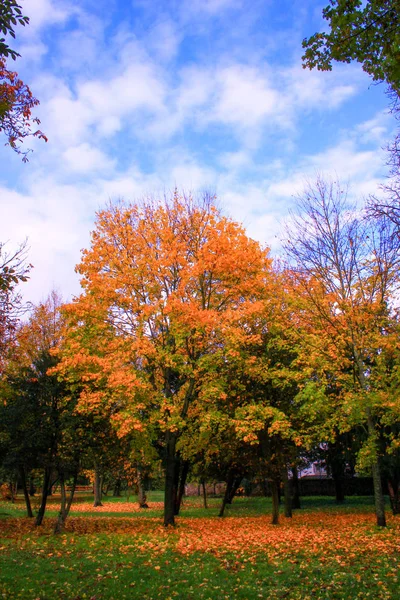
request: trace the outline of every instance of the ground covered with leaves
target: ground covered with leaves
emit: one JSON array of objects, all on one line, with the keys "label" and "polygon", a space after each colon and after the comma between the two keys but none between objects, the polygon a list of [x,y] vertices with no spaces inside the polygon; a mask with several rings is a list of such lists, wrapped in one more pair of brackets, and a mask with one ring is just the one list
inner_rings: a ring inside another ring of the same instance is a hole
[{"label": "ground covered with leaves", "polygon": [[32,520],[20,516],[21,506],[0,504],[0,595],[4,598],[94,600],[142,598],[147,599],[232,599],[310,599],[399,599],[400,518],[389,517],[387,529],[376,529],[371,499],[351,500],[350,504],[339,508],[328,499],[306,499],[303,509],[295,512],[293,519],[282,518],[279,526],[270,525],[268,500],[236,498],[223,520],[217,517],[217,501],[211,501],[208,511],[202,508],[199,499],[188,500],[174,529],[164,529],[161,519],[162,504],[156,498],[147,511],[137,512],[136,505],[125,500],[107,501],[102,508],[93,509],[86,499],[77,502],[67,523],[66,532],[58,537],[52,534],[55,513],[50,512],[42,527],[35,529]]}]

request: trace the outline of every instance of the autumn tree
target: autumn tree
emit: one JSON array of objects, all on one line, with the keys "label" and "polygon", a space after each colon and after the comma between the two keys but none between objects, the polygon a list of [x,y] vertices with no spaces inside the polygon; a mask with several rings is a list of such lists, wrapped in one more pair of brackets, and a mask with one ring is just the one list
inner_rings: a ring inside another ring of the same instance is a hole
[{"label": "autumn tree", "polygon": [[398,422],[398,399],[394,397],[387,368],[387,356],[396,350],[399,330],[396,313],[393,308],[393,293],[398,282],[398,251],[387,228],[375,228],[361,218],[358,211],[348,204],[345,193],[338,183],[328,183],[319,178],[316,184],[309,186],[298,200],[299,211],[287,235],[286,249],[292,262],[292,275],[297,294],[297,345],[303,356],[301,362],[305,378],[300,396],[304,402],[302,409],[326,435],[334,437],[335,428],[344,433],[356,425],[365,427],[368,436],[358,455],[358,467],[370,470],[373,476],[377,522],[379,526],[385,526],[385,515],[381,481],[381,457],[379,447],[379,433],[383,422]]},{"label": "autumn tree", "polygon": [[254,241],[249,239],[241,226],[222,215],[208,195],[197,201],[176,192],[162,202],[146,201],[131,205],[115,204],[98,213],[90,249],[83,252],[82,260],[77,269],[82,277],[83,294],[68,307],[69,323],[63,357],[63,367],[89,382],[80,402],[92,407],[104,403],[112,406],[113,420],[121,433],[144,429],[149,424],[157,424],[162,435],[165,458],[165,503],[164,522],[166,526],[173,524],[176,490],[177,443],[187,421],[189,412],[198,400],[202,387],[202,375],[210,356],[219,351],[227,331],[234,332],[238,318],[252,312],[270,274],[270,261],[267,253]]}]

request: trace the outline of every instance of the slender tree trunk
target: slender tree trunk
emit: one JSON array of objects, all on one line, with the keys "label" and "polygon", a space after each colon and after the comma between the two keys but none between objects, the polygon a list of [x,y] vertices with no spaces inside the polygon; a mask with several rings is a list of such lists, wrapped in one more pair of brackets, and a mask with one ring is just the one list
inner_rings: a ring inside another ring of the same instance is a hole
[{"label": "slender tree trunk", "polygon": [[175,514],[176,493],[175,480],[176,466],[176,448],[177,436],[174,432],[167,431],[166,438],[166,462],[165,485],[164,516],[164,526],[166,527],[175,525],[174,512]]},{"label": "slender tree trunk", "polygon": [[300,497],[300,488],[299,481],[298,472],[296,467],[292,467],[292,487],[293,491],[292,502],[292,508],[295,509],[299,509],[301,508]]},{"label": "slender tree trunk", "polygon": [[234,477],[232,473],[229,473],[227,477],[226,487],[221,506],[220,511],[218,516],[223,517],[226,505],[228,502],[234,482]]},{"label": "slender tree trunk", "polygon": [[9,484],[9,487],[11,495],[11,502],[14,503],[16,498],[18,486],[18,480],[11,480]]},{"label": "slender tree trunk", "polygon": [[203,497],[203,505],[206,510],[208,508],[207,503],[207,496],[205,480],[203,479],[201,483],[202,483]]},{"label": "slender tree trunk", "polygon": [[189,471],[190,465],[189,461],[183,461],[178,487],[176,498],[175,511],[175,515],[179,515],[180,510],[183,498],[185,491],[185,487],[187,478]]},{"label": "slender tree trunk", "polygon": [[[386,527],[386,522],[384,501],[379,460],[377,455],[372,467],[372,472],[374,491],[375,509],[378,527]],[[368,410],[368,433],[371,438],[374,439],[376,435],[375,426],[370,412]]]},{"label": "slender tree trunk", "polygon": [[286,518],[292,518],[292,482],[289,480],[286,466],[282,471],[283,490],[284,494],[284,513]]},{"label": "slender tree trunk", "polygon": [[390,501],[393,515],[400,515],[400,496],[399,481],[393,477],[389,477],[387,481],[388,488]]},{"label": "slender tree trunk", "polygon": [[114,485],[113,494],[114,497],[120,497],[121,495],[121,479],[119,478],[117,478]]},{"label": "slender tree trunk", "polygon": [[19,468],[20,475],[23,492],[26,506],[27,514],[28,517],[32,519],[33,515],[30,498],[27,485],[25,470],[23,465],[22,464]]},{"label": "slender tree trunk", "polygon": [[144,488],[142,475],[140,467],[138,467],[137,470],[137,476],[138,496],[138,500],[139,508],[144,509],[150,508],[149,507],[147,503],[147,497]]},{"label": "slender tree trunk", "polygon": [[[375,459],[372,465],[372,473],[374,492],[375,508],[377,523],[377,527],[386,527],[386,522],[384,500],[381,477],[381,473],[378,454],[376,448],[375,453]],[[376,430],[370,408],[367,408],[367,423],[368,435],[371,440],[375,440],[376,436]],[[357,361],[359,373],[359,378],[362,389],[367,390],[367,385],[365,379],[364,366],[357,352],[355,354]]]},{"label": "slender tree trunk", "polygon": [[44,470],[44,476],[42,489],[41,500],[40,506],[36,518],[35,522],[35,526],[39,526],[42,524],[46,508],[47,500],[52,483],[51,480],[51,475],[52,469],[47,466]]},{"label": "slender tree trunk", "polygon": [[240,485],[243,478],[241,475],[234,478],[232,486],[230,491],[229,496],[227,503],[228,505],[232,504],[232,502],[236,493],[236,492],[240,486]]},{"label": "slender tree trunk", "polygon": [[102,477],[100,472],[100,468],[97,462],[95,462],[94,467],[95,474],[94,481],[94,507],[99,507],[103,506],[102,501]]},{"label": "slender tree trunk", "polygon": [[279,523],[279,510],[280,506],[279,497],[279,479],[275,478],[271,481],[272,501],[272,519],[271,523],[275,525]]},{"label": "slender tree trunk", "polygon": [[54,534],[59,534],[63,532],[67,518],[69,514],[75,492],[78,475],[78,468],[74,474],[73,481],[68,500],[67,498],[64,475],[64,473],[60,473],[60,482],[61,500],[60,509],[57,521],[54,530]]}]

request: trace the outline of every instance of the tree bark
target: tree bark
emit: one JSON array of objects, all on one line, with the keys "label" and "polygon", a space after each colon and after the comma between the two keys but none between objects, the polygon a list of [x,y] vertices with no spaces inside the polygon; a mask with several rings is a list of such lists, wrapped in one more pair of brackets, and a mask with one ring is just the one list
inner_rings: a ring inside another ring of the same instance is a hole
[{"label": "tree bark", "polygon": [[183,498],[185,491],[185,487],[187,478],[189,471],[190,465],[189,461],[183,461],[178,486],[176,497],[175,508],[175,515],[179,515],[180,510]]},{"label": "tree bark", "polygon": [[232,502],[236,493],[236,492],[240,486],[241,482],[243,478],[242,475],[239,475],[234,478],[232,486],[230,491],[229,496],[227,503],[228,505],[232,504]]},{"label": "tree bark", "polygon": [[137,469],[137,478],[138,496],[138,500],[139,508],[144,509],[150,508],[149,507],[147,503],[147,497],[144,488],[141,470],[139,466]]},{"label": "tree bark", "polygon": [[113,494],[114,497],[120,497],[121,495],[121,479],[119,478],[117,478],[114,485]]},{"label": "tree bark", "polygon": [[207,503],[207,496],[205,480],[203,479],[201,483],[202,483],[203,499],[203,505],[206,510],[208,508]]},{"label": "tree bark", "polygon": [[292,487],[293,491],[292,502],[292,508],[295,509],[300,509],[301,507],[300,496],[300,488],[299,481],[298,472],[296,467],[292,467]]},{"label": "tree bark", "polygon": [[26,506],[27,514],[28,517],[32,519],[33,515],[27,484],[26,478],[25,469],[23,465],[22,464],[19,468],[20,475],[23,492]]},{"label": "tree bark", "polygon": [[227,477],[225,493],[223,498],[219,514],[218,517],[223,517],[226,505],[228,502],[234,482],[234,477],[232,473],[229,473]]},{"label": "tree bark", "polygon": [[[384,500],[383,492],[382,487],[381,474],[379,460],[377,455],[372,465],[372,472],[374,492],[375,505],[375,509],[377,522],[377,527],[386,527],[386,522]],[[376,434],[375,427],[371,414],[369,412],[367,421],[368,429],[368,433],[371,438],[374,438]]]},{"label": "tree bark", "polygon": [[54,534],[59,534],[63,532],[67,518],[69,514],[75,492],[78,475],[78,470],[76,470],[74,474],[73,481],[71,488],[70,493],[68,500],[67,499],[66,489],[65,484],[64,474],[62,471],[60,474],[60,482],[61,500],[60,509],[57,521],[54,530]]},{"label": "tree bark", "polygon": [[175,514],[176,492],[175,482],[176,462],[176,450],[177,434],[167,430],[166,437],[166,462],[165,485],[164,514],[164,526],[166,527],[175,525],[175,520],[174,518]]},{"label": "tree bark", "polygon": [[52,470],[49,466],[44,469],[44,475],[43,484],[42,488],[41,501],[37,516],[35,522],[35,526],[39,526],[42,524],[46,508],[47,501],[52,483],[51,480],[51,474]]},{"label": "tree bark", "polygon": [[335,492],[335,498],[336,504],[343,504],[345,500],[345,498],[343,486],[343,480],[342,475],[334,472],[332,472],[333,482],[334,480]]},{"label": "tree bark", "polygon": [[399,481],[392,477],[388,477],[387,483],[388,487],[390,501],[393,515],[395,516],[400,514],[400,496]]},{"label": "tree bark", "polygon": [[279,504],[280,506],[279,499],[279,480],[274,478],[271,482],[272,500],[272,519],[271,523],[275,525],[280,523],[279,522]]},{"label": "tree bark", "polygon": [[288,477],[288,473],[286,467],[282,471],[283,490],[284,494],[284,514],[286,518],[292,518],[292,483]]},{"label": "tree bark", "polygon": [[94,507],[99,507],[103,506],[102,501],[102,477],[100,472],[100,468],[97,462],[94,465],[95,476],[94,479]]}]

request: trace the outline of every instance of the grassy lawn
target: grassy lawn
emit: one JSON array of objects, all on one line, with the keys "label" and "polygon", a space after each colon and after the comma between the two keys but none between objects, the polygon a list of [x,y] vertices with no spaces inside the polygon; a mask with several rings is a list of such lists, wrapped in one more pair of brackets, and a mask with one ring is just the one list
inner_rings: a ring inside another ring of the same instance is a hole
[{"label": "grassy lawn", "polygon": [[0,598],[91,600],[135,598],[222,599],[349,599],[399,599],[400,518],[389,517],[387,530],[379,530],[375,527],[372,498],[352,498],[342,507],[337,507],[331,498],[303,498],[303,508],[295,513],[291,521],[282,517],[280,526],[270,525],[270,502],[263,498],[236,498],[223,519],[217,517],[220,500],[210,498],[208,510],[203,509],[201,497],[187,498],[175,529],[162,528],[162,493],[153,492],[149,496],[150,509],[138,511],[132,498],[105,498],[104,507],[95,509],[91,506],[92,497],[79,495],[67,524],[66,533],[56,537],[51,534],[58,500],[52,498],[44,525],[38,531],[24,515],[22,504],[0,503]]}]

